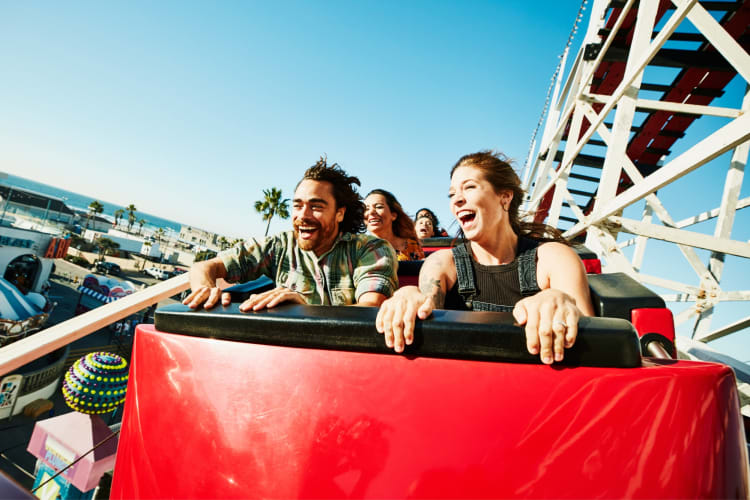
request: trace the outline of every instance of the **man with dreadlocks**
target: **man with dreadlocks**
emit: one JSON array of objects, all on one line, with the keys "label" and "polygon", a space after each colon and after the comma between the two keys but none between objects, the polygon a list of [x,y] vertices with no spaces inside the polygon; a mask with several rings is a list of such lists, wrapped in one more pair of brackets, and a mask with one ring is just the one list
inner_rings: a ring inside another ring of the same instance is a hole
[{"label": "man with dreadlocks", "polygon": [[265,275],[275,281],[276,289],[254,295],[240,305],[240,310],[244,312],[269,308],[288,302],[303,304],[379,306],[398,286],[396,270],[397,260],[393,250],[386,241],[364,234],[364,204],[354,185],[360,185],[359,178],[349,175],[336,164],[328,165],[325,158],[321,158],[317,163],[308,169],[296,187],[292,204],[293,230],[259,240],[254,239],[222,252],[215,258],[195,264],[190,271],[190,284],[192,291],[182,302],[192,308],[212,308],[220,302],[224,305],[230,304],[230,294],[221,292],[215,282],[220,278],[232,282],[245,282]]}]

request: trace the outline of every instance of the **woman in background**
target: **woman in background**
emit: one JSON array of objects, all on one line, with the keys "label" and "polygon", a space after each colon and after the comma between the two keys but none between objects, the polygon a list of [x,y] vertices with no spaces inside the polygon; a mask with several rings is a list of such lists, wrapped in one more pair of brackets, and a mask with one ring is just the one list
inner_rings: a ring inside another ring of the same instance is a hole
[{"label": "woman in background", "polygon": [[448,236],[447,232],[443,229],[439,227],[439,220],[433,211],[427,208],[423,208],[418,210],[415,217],[415,223],[417,235],[420,240],[431,237],[444,237]]},{"label": "woman in background", "polygon": [[401,205],[391,192],[381,189],[375,189],[370,192],[365,199],[365,212],[364,217],[368,232],[379,238],[388,241],[394,248],[400,261],[409,260],[424,260],[424,253],[418,240],[414,225],[411,219],[404,211]]}]

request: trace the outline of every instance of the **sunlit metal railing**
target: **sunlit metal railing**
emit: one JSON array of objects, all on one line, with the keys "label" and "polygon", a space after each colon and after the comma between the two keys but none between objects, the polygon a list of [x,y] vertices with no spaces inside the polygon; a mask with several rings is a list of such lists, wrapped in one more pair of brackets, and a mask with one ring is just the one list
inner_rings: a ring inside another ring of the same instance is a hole
[{"label": "sunlit metal railing", "polygon": [[127,296],[109,304],[102,306],[36,333],[29,337],[17,341],[0,349],[0,377],[42,356],[100,329],[129,316],[162,300],[180,293],[188,288],[188,274],[186,273]]}]

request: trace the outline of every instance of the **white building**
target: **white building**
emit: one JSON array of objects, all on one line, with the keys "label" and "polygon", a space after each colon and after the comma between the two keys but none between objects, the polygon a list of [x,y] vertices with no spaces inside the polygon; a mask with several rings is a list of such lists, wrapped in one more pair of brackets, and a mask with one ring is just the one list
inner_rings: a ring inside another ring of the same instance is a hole
[{"label": "white building", "polygon": [[182,225],[180,231],[179,240],[184,243],[192,244],[194,248],[211,250],[216,251],[220,250],[218,242],[220,237],[221,236],[201,229]]},{"label": "white building", "polygon": [[83,238],[90,242],[95,243],[98,238],[105,237],[113,241],[119,245],[118,250],[130,253],[136,253],[150,257],[158,258],[161,254],[159,243],[150,240],[144,237],[130,234],[126,232],[115,229],[110,229],[105,233],[99,231],[89,230],[84,231]]},{"label": "white building", "polygon": [[63,257],[67,252],[70,240],[55,237],[49,234],[36,231],[3,226],[0,230],[0,276],[12,283],[23,293],[31,292],[42,293],[43,285],[47,282],[52,271],[54,258]]}]

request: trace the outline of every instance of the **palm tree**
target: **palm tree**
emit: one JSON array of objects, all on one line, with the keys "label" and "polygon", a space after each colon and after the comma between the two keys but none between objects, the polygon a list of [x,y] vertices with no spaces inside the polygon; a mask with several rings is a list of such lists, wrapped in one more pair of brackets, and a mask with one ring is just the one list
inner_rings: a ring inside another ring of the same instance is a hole
[{"label": "palm tree", "polygon": [[128,232],[130,232],[132,226],[135,222],[136,221],[136,217],[135,213],[137,209],[134,204],[131,203],[131,204],[126,207],[125,210],[128,214],[128,222],[127,229],[128,227]]},{"label": "palm tree", "polygon": [[104,257],[120,247],[119,243],[105,237],[101,237],[96,240],[96,244],[98,248],[99,258],[98,260],[104,260]]},{"label": "palm tree", "polygon": [[86,225],[87,230],[90,220],[90,218],[94,215],[102,213],[104,209],[103,205],[99,201],[93,200],[88,207],[88,215]]},{"label": "palm tree", "polygon": [[114,212],[115,220],[115,226],[117,227],[119,224],[120,219],[122,219],[125,212],[125,210],[121,209],[119,209]]},{"label": "palm tree", "polygon": [[218,241],[218,243],[220,247],[221,250],[224,250],[230,246],[230,242],[223,236],[221,236]]},{"label": "palm tree", "polygon": [[156,239],[157,243],[161,244],[161,241],[165,234],[165,232],[163,228],[160,227],[155,231],[154,236]]},{"label": "palm tree", "polygon": [[144,219],[140,219],[139,221],[138,219],[139,229],[138,234],[140,235],[142,231],[142,229],[144,225],[147,221]]},{"label": "palm tree", "polygon": [[264,200],[255,202],[255,209],[257,212],[262,214],[262,220],[268,221],[264,236],[267,236],[271,221],[275,214],[282,219],[288,219],[289,217],[288,205],[289,199],[281,199],[282,195],[282,190],[273,187],[269,190],[267,189],[263,190]]}]

